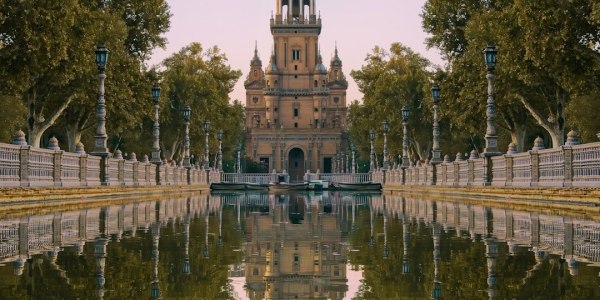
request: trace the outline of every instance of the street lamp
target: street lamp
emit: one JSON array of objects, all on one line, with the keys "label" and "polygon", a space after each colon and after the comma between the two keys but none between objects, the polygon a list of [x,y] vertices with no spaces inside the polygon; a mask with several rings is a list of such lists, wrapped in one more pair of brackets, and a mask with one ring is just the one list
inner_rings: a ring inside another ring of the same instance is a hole
[{"label": "street lamp", "polygon": [[370,139],[370,172],[374,172],[375,170],[375,162],[374,143],[375,133],[373,129],[371,129],[369,133]]},{"label": "street lamp", "polygon": [[191,114],[191,108],[187,105],[182,109],[185,127],[184,132],[184,154],[183,167],[188,169],[191,168],[190,155],[190,145],[189,130],[189,126]]},{"label": "street lamp", "polygon": [[408,134],[408,119],[410,115],[410,110],[407,106],[403,106],[401,110],[403,121],[403,144],[402,163],[401,168],[405,169],[409,167],[408,152],[409,145]]},{"label": "street lamp", "polygon": [[205,170],[208,170],[210,168],[209,163],[209,137],[210,123],[209,121],[205,121],[204,123],[205,139],[205,148],[204,163],[203,161],[204,166],[203,166]]},{"label": "street lamp", "polygon": [[382,123],[384,139],[383,152],[383,160],[384,158],[383,165],[383,169],[385,170],[389,169],[389,164],[387,150],[387,133],[389,129],[389,125],[385,119]]},{"label": "street lamp", "polygon": [[241,144],[238,144],[237,151],[237,172],[238,174],[241,173]]},{"label": "street lamp", "polygon": [[162,161],[160,157],[160,148],[159,139],[160,135],[159,114],[159,100],[161,92],[161,88],[156,84],[152,89],[152,97],[154,105],[154,117],[153,134],[153,138],[152,155],[151,162],[155,164],[162,164]]},{"label": "street lamp", "polygon": [[107,147],[106,120],[106,111],[104,93],[105,92],[104,83],[106,76],[105,72],[109,51],[104,45],[99,45],[95,51],[96,57],[96,62],[99,73],[98,75],[99,81],[97,108],[97,128],[95,138],[95,145],[94,149],[91,153],[96,156],[104,157],[108,157],[109,153],[109,149]]},{"label": "street lamp", "polygon": [[439,139],[440,133],[438,116],[439,102],[440,94],[441,94],[439,86],[435,85],[431,89],[433,101],[434,114],[433,127],[433,138],[432,157],[431,164],[435,165],[442,162],[440,146]]},{"label": "street lamp", "polygon": [[487,118],[487,126],[485,138],[486,142],[486,146],[482,154],[487,157],[495,156],[500,154],[497,143],[498,138],[496,133],[495,124],[494,81],[494,72],[496,64],[496,59],[497,51],[495,46],[488,46],[483,50],[485,61],[487,67],[488,93],[486,116]]},{"label": "street lamp", "polygon": [[351,146],[352,156],[352,160],[351,173],[356,173],[356,149],[354,144],[352,142]]},{"label": "street lamp", "polygon": [[219,129],[217,133],[218,143],[218,151],[217,158],[218,156],[217,163],[217,167],[218,171],[223,171],[222,166],[222,139],[223,133],[222,129]]}]

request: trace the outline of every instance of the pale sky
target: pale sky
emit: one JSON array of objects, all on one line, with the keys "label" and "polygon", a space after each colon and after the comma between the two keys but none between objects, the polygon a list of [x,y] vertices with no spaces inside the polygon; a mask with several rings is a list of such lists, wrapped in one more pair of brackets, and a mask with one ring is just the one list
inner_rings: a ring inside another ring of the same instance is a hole
[{"label": "pale sky", "polygon": [[[435,64],[440,65],[444,64],[436,48],[427,51],[424,43],[427,36],[422,29],[420,14],[425,0],[316,0],[316,6],[322,18],[322,32],[319,40],[324,61],[327,67],[337,42],[340,57],[343,62],[343,69],[349,81],[348,102],[362,99],[362,94],[349,74],[351,70],[360,69],[366,56],[376,45],[388,49],[393,42],[400,42],[427,58]],[[267,66],[272,46],[272,37],[270,33],[270,22],[271,14],[275,9],[276,0],[167,0],[172,14],[170,31],[166,34],[168,44],[165,50],[157,50],[150,61],[151,65],[158,63],[183,47],[193,42],[200,42],[205,49],[216,45],[226,54],[233,69],[241,70],[243,74],[230,95],[230,99],[245,102],[245,91],[243,82],[249,71],[255,43],[257,40],[259,55],[265,68]]]}]

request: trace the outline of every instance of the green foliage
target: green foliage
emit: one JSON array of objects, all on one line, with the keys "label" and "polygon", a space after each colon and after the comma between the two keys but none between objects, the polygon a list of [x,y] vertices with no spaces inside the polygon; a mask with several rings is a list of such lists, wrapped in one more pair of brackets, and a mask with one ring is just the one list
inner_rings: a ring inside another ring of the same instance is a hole
[{"label": "green foliage", "polygon": [[428,45],[438,47],[449,61],[443,85],[444,95],[453,100],[451,106],[445,108],[455,125],[473,135],[481,136],[485,133],[476,122],[485,118],[484,110],[486,95],[485,67],[481,51],[488,44],[497,45],[499,51],[496,72],[496,83],[497,123],[500,136],[509,136],[523,150],[527,133],[543,128],[551,138],[553,147],[560,146],[564,141],[565,129],[571,121],[566,119],[565,110],[571,100],[579,97],[598,98],[598,84],[597,75],[600,70],[600,58],[598,44],[600,37],[600,24],[597,18],[598,5],[593,1],[579,1],[575,3],[567,0],[537,1],[503,0],[498,1],[464,0],[443,1],[430,0],[425,4],[422,16],[424,29],[432,35],[428,40]]},{"label": "green foliage", "polygon": [[224,158],[232,158],[243,133],[243,127],[244,109],[238,101],[230,104],[228,95],[241,75],[241,71],[232,69],[227,63],[226,55],[216,46],[205,51],[199,43],[192,43],[166,59],[163,63],[165,70],[162,75],[161,120],[161,143],[171,159],[181,151],[183,136],[183,125],[182,108],[188,104],[191,109],[190,129],[191,145],[191,153],[196,153],[196,157],[201,157],[204,152],[205,142],[204,121],[209,121],[211,125],[209,143],[212,162],[218,147],[216,133],[219,129],[223,129],[223,146]]},{"label": "green foliage", "polygon": [[430,65],[429,61],[400,43],[393,43],[389,52],[377,47],[365,58],[366,64],[359,70],[352,70],[351,75],[357,83],[360,91],[364,93],[364,103],[353,102],[349,108],[349,119],[351,123],[350,133],[353,141],[357,143],[361,159],[369,159],[370,144],[369,139],[369,130],[373,129],[377,132],[376,145],[376,152],[381,154],[383,146],[383,134],[382,121],[386,120],[389,124],[388,141],[388,151],[392,163],[401,154],[403,133],[401,109],[405,105],[412,111],[409,120],[409,134],[411,142],[411,149],[414,159],[424,159],[428,157],[432,141],[431,125],[432,121],[432,109],[429,79],[431,75],[428,69]]}]

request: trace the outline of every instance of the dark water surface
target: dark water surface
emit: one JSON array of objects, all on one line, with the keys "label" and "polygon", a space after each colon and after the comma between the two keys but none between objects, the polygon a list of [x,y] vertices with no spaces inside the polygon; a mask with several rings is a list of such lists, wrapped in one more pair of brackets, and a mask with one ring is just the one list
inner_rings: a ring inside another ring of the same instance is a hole
[{"label": "dark water surface", "polygon": [[0,299],[505,299],[600,299],[600,224],[587,217],[560,216],[458,203],[367,193],[321,192],[279,194],[234,192],[215,194],[199,194],[186,198],[178,198],[2,219],[0,223]]}]

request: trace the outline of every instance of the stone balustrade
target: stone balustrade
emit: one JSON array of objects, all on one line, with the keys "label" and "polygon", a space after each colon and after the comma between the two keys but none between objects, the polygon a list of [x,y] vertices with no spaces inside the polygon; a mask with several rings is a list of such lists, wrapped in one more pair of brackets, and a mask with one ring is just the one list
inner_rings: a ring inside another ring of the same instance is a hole
[{"label": "stone balustrade", "polygon": [[[479,186],[552,187],[600,187],[600,143],[578,144],[572,135],[565,146],[549,149],[544,149],[542,140],[538,138],[533,149],[526,152],[517,153],[513,144],[506,154],[493,157],[480,157],[474,151],[467,160],[459,153],[452,162],[447,155],[442,163],[435,165],[429,163],[414,165],[404,169],[396,166],[388,170],[377,170],[371,174],[374,181],[379,181],[389,186],[400,185],[474,186]],[[431,177],[435,174],[435,178]]]},{"label": "stone balustrade", "polygon": [[[189,169],[179,166],[166,163],[156,165],[149,162],[146,155],[142,161],[138,161],[136,156],[133,152],[128,159],[124,158],[119,150],[115,151],[113,157],[103,158],[86,154],[82,144],[78,145],[76,153],[65,152],[58,147],[58,142],[55,138],[51,139],[48,149],[35,148],[27,145],[24,140],[24,134],[18,132],[12,145],[0,143],[0,187],[49,187],[102,186],[131,186],[207,184],[216,181],[220,181],[221,172],[212,170],[208,171],[203,170],[196,166]],[[103,176],[103,165],[108,176]]]}]

